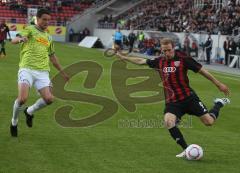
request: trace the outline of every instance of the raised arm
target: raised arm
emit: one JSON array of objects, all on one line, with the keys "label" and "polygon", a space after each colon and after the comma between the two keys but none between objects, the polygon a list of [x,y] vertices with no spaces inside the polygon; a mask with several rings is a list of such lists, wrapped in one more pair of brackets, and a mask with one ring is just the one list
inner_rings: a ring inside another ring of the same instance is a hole
[{"label": "raised arm", "polygon": [[117,55],[120,59],[128,61],[134,64],[141,65],[146,65],[147,59],[146,59],[139,57],[135,57],[125,56],[119,53],[117,53]]},{"label": "raised arm", "polygon": [[230,91],[228,87],[224,84],[219,81],[210,73],[205,69],[202,67],[199,71],[200,74],[209,80],[214,84],[215,84],[217,88],[227,96],[230,94]]},{"label": "raised arm", "polygon": [[29,38],[25,37],[18,36],[13,39],[11,41],[12,44],[16,44],[24,42],[27,42],[29,40],[27,39]]}]

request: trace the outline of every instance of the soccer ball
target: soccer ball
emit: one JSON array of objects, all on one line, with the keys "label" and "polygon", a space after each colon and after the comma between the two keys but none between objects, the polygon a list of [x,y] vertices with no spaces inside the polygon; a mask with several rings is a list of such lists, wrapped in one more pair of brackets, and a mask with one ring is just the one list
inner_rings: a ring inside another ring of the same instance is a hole
[{"label": "soccer ball", "polygon": [[200,160],[203,156],[203,150],[201,146],[194,144],[192,144],[188,146],[186,150],[186,158],[189,160]]}]

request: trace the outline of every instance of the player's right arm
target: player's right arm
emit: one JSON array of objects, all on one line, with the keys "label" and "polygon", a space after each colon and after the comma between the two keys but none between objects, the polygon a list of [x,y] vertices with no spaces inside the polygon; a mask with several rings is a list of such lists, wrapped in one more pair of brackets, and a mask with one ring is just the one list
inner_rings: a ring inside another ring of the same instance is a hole
[{"label": "player's right arm", "polygon": [[23,42],[27,42],[29,40],[27,39],[29,38],[25,37],[18,36],[16,37],[13,39],[12,39],[11,43],[14,44],[18,44]]},{"label": "player's right arm", "polygon": [[125,56],[119,53],[117,53],[117,55],[120,59],[128,61],[134,64],[141,65],[146,65],[147,63],[147,59],[146,59],[139,57],[133,57]]},{"label": "player's right arm", "polygon": [[12,39],[11,43],[14,44],[22,43],[23,42],[27,42],[28,41],[28,37],[32,36],[31,35],[31,28],[29,27],[27,27],[24,29],[19,33],[17,35],[14,39]]}]

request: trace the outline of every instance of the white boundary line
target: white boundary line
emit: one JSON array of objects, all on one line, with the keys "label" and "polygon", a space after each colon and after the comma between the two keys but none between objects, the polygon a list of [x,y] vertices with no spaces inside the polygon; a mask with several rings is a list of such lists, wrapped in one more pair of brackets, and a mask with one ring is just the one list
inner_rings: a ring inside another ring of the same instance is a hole
[{"label": "white boundary line", "polygon": [[221,72],[212,70],[208,70],[211,72],[216,74],[213,75],[215,75],[222,78],[231,79],[231,80],[240,81],[240,76],[232,74]]}]

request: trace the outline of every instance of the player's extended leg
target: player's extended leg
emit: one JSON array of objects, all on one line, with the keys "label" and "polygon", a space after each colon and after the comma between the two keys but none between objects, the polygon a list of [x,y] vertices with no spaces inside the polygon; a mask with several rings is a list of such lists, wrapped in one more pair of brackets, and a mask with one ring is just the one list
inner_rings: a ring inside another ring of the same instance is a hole
[{"label": "player's extended leg", "polygon": [[3,41],[3,47],[2,48],[4,56],[6,56],[5,45],[5,41]]},{"label": "player's extended leg", "polygon": [[5,43],[4,39],[1,43],[1,53],[3,53],[3,56],[6,56],[5,47]]},{"label": "player's extended leg", "polygon": [[11,124],[10,129],[11,134],[13,137],[17,137],[17,130],[18,118],[19,114],[22,109],[22,107],[26,102],[28,97],[29,89],[29,85],[25,83],[19,83],[18,86],[18,98],[15,100],[13,108],[13,112]]},{"label": "player's extended leg", "polygon": [[0,40],[1,49],[0,50],[0,55],[2,58],[3,49],[2,51],[3,45],[3,40]]},{"label": "player's extended leg", "polygon": [[[167,127],[170,133],[170,134],[172,137],[176,142],[178,144],[183,148],[184,151],[187,147],[188,146],[180,130],[176,125],[176,121],[177,119],[176,115],[173,114],[168,112],[168,113],[165,114],[164,117],[165,126]],[[176,156],[177,157],[183,157],[185,156],[185,152],[182,153]]]},{"label": "player's extended leg", "polygon": [[52,93],[52,89],[49,85],[49,87],[45,87],[39,90],[39,92],[46,105],[48,105],[52,104],[52,103],[54,99],[54,97]]},{"label": "player's extended leg", "polygon": [[116,52],[120,50],[120,46],[118,44],[114,43],[113,48]]},{"label": "player's extended leg", "polygon": [[204,115],[200,117],[200,119],[203,123],[204,124],[207,126],[209,126],[213,125],[213,124],[217,118],[218,118],[220,109],[225,105],[230,103],[230,100],[227,98],[219,98],[215,99],[213,108],[208,112],[210,113],[204,114]]},{"label": "player's extended leg", "polygon": [[52,103],[54,98],[51,91],[51,87],[45,87],[41,89],[40,88],[39,92],[42,98],[40,98],[31,106],[25,109],[24,112],[26,116],[26,122],[28,126],[28,127],[32,127],[32,120],[34,116],[33,113],[43,108]]}]

